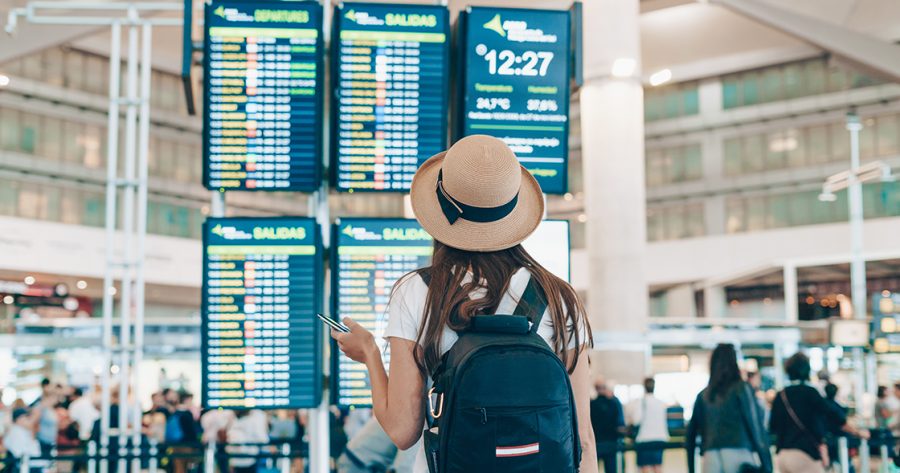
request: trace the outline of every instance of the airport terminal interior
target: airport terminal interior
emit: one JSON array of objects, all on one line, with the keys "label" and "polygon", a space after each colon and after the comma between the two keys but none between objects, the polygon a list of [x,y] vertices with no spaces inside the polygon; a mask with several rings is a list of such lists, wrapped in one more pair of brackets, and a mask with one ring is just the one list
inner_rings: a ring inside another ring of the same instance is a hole
[{"label": "airport terminal interior", "polygon": [[[710,354],[720,344],[731,344],[762,408],[768,413],[780,390],[793,384],[784,364],[798,351],[808,356],[812,386],[830,390],[855,427],[870,434],[834,437],[831,471],[893,472],[900,421],[900,100],[900,2],[893,0],[399,0],[366,2],[263,0],[0,0],[0,225],[0,438],[12,439],[20,419],[34,415],[40,454],[5,471],[297,472],[414,471],[395,448],[381,469],[343,469],[350,446],[372,418],[372,389],[366,367],[341,353],[315,314],[352,318],[373,332],[387,364],[386,311],[395,281],[430,262],[434,240],[414,219],[408,188],[419,165],[465,136],[483,134],[504,140],[544,190],[545,218],[523,246],[542,266],[574,286],[594,331],[590,352],[593,395],[616,400],[621,412],[606,472],[638,472],[635,435],[650,395],[667,407],[661,472],[688,472],[687,430],[698,394],[710,381]],[[228,431],[254,415],[265,428],[244,447]],[[6,440],[0,452],[7,461],[16,455]]]}]

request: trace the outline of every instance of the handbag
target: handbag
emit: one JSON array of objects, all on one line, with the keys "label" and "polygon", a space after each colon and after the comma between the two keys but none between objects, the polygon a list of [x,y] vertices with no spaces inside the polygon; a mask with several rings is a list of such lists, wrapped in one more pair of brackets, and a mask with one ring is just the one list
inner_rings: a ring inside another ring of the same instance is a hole
[{"label": "handbag", "polygon": [[787,397],[786,393],[783,389],[779,394],[786,409],[794,424],[798,426],[802,432],[810,438],[817,447],[823,466],[827,469],[831,464],[827,446],[810,431],[806,427],[799,418],[793,409]]}]

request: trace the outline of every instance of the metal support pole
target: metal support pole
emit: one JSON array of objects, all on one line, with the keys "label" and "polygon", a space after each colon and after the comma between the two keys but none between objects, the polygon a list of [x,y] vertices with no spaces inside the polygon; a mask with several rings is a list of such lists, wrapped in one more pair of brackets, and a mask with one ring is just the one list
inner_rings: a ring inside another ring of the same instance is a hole
[{"label": "metal support pole", "polygon": [[869,444],[867,439],[861,439],[860,447],[859,451],[860,467],[860,471],[867,473],[871,471],[870,466],[870,456],[871,454]]},{"label": "metal support pole", "polygon": [[22,458],[20,464],[20,473],[29,473],[30,471],[30,458],[28,454],[25,454]]},{"label": "metal support pole", "polygon": [[281,460],[281,473],[291,473],[291,448],[289,443],[283,443],[281,449],[281,454],[284,456]]},{"label": "metal support pole", "polygon": [[[141,26],[140,111],[137,148],[138,156],[138,175],[136,221],[137,254],[135,260],[134,309],[135,307],[133,371],[133,389],[134,409],[132,423],[134,427],[132,441],[135,450],[140,453],[142,440],[141,430],[142,418],[141,364],[143,360],[144,338],[145,292],[145,279],[144,266],[147,225],[148,161],[150,121],[152,26],[146,23]],[[138,457],[133,463],[133,471],[141,472],[141,461]]]},{"label": "metal support pole", "polygon": [[[846,118],[846,127],[850,135],[850,151],[851,165],[848,180],[848,198],[851,241],[850,281],[851,285],[851,296],[854,318],[865,319],[867,311],[866,266],[863,255],[864,221],[862,191],[862,184],[857,174],[860,166],[860,158],[859,135],[863,125],[855,112],[850,112]],[[856,378],[854,385],[854,398],[857,406],[861,405],[863,394],[866,390],[865,383],[865,365],[862,348],[853,348],[853,355]]]},{"label": "metal support pole", "polygon": [[799,319],[799,307],[798,292],[797,269],[795,265],[791,264],[785,264],[783,268],[784,294],[786,317],[786,322],[791,323],[796,323]]},{"label": "metal support pole", "polygon": [[773,346],[773,354],[774,374],[775,388],[779,390],[785,386],[784,359],[784,346],[780,343],[776,342]]},{"label": "metal support pole", "polygon": [[849,455],[848,442],[847,437],[841,436],[837,438],[838,444],[838,459],[841,473],[849,473],[850,469],[849,460]]},{"label": "metal support pole", "polygon": [[879,471],[886,473],[890,471],[889,464],[890,461],[889,456],[888,446],[883,443],[880,447],[880,454],[881,462],[879,467]]},{"label": "metal support pole", "polygon": [[208,444],[205,452],[204,465],[204,473],[215,473],[216,457],[216,449],[217,447],[216,442],[213,438]]},{"label": "metal support pole", "polygon": [[92,440],[88,442],[87,447],[88,460],[87,463],[87,473],[96,473],[97,464],[96,460],[97,450],[97,445],[95,441]]},{"label": "metal support pole", "polygon": [[112,359],[112,322],[114,309],[113,286],[113,267],[115,263],[114,247],[115,243],[116,220],[118,141],[121,48],[121,26],[119,22],[114,22],[111,27],[110,59],[107,136],[107,168],[105,226],[105,263],[103,298],[103,323],[102,342],[104,353],[104,362],[101,373],[101,401],[100,448],[101,454],[100,473],[107,473],[111,401],[110,370]]},{"label": "metal support pole", "polygon": [[[127,472],[126,446],[129,439],[129,413],[130,359],[132,320],[134,308],[133,291],[134,239],[135,203],[136,153],[138,74],[138,48],[139,44],[138,27],[133,23],[128,26],[128,48],[126,86],[127,101],[126,106],[125,129],[123,205],[122,219],[123,261],[121,306],[120,347],[121,345],[119,376],[120,385],[119,400],[119,444],[121,456],[118,462],[119,472]],[[137,21],[137,11],[129,8],[129,16],[132,21]]]},{"label": "metal support pole", "polygon": [[211,191],[211,195],[210,214],[211,217],[225,217],[225,193],[217,191]]}]

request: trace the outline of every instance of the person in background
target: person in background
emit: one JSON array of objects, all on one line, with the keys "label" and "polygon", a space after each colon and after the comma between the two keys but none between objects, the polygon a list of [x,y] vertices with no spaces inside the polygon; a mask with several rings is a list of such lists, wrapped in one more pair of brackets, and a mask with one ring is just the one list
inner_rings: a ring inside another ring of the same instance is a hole
[{"label": "person in background", "polygon": [[82,388],[75,388],[73,392],[71,401],[68,410],[70,419],[78,425],[78,436],[80,440],[86,441],[90,439],[94,423],[100,417],[100,413],[89,396],[85,396]]},{"label": "person in background", "polygon": [[617,473],[617,452],[625,427],[623,407],[620,401],[616,398],[603,378],[597,378],[595,382],[595,388],[597,395],[590,403],[590,412],[591,422],[597,445],[598,459],[602,461],[606,473]]},{"label": "person in background", "polygon": [[388,471],[393,471],[397,473],[412,473],[417,451],[414,447],[406,450],[399,450],[391,440],[374,417],[371,417],[355,435],[351,437],[344,450],[337,460],[337,473],[366,473]]},{"label": "person in background", "polygon": [[637,454],[637,463],[643,473],[660,473],[663,460],[664,444],[668,439],[667,406],[660,400],[654,396],[655,382],[654,378],[646,378],[644,382],[645,396],[631,402],[628,406],[627,418],[630,425],[636,427],[637,431],[635,438]]},{"label": "person in background", "polygon": [[686,438],[688,466],[691,473],[695,472],[694,457],[698,436],[703,457],[703,473],[740,473],[746,465],[758,467],[765,472],[772,472],[772,464],[762,411],[750,385],[742,380],[735,348],[730,344],[719,344],[710,357],[710,376],[708,385],[696,398],[692,417],[688,425]]},{"label": "person in background", "polygon": [[[37,457],[42,456],[41,447],[35,435],[35,420],[29,414],[28,410],[23,408],[17,408],[12,413],[12,424],[9,430],[3,439],[4,446],[7,452],[7,468],[11,471],[18,471],[16,467],[18,461],[25,457]],[[41,468],[32,468],[32,472],[41,471]]]},{"label": "person in background", "polygon": [[778,393],[773,402],[770,424],[770,430],[776,437],[776,446],[777,450],[776,465],[780,473],[823,473],[830,461],[825,443],[826,425],[838,425],[845,432],[868,439],[868,433],[858,431],[846,422],[846,416],[829,406],[816,388],[809,383],[811,370],[808,357],[802,353],[796,353],[785,362],[785,370],[792,384]]},{"label": "person in background", "polygon": [[[193,451],[200,439],[198,425],[191,409],[193,401],[193,394],[186,392],[181,392],[178,396],[174,409],[167,421],[166,428],[166,441],[175,453],[187,454]],[[174,473],[185,473],[187,470],[188,458],[175,458],[172,463]]]},{"label": "person in background", "polygon": [[[838,386],[830,382],[824,385],[825,399],[826,404],[840,416],[830,417],[826,421],[825,429],[828,440],[829,456],[833,463],[838,459],[837,440],[838,438],[847,436],[838,422],[834,422],[835,419],[848,417],[849,409],[838,402],[837,397],[839,390]],[[848,465],[850,473],[854,472],[854,466],[852,462]]]},{"label": "person in background", "polygon": [[880,385],[877,389],[877,398],[874,409],[874,419],[876,424],[876,428],[880,429],[889,430],[894,414],[892,407],[891,409],[887,386]]},{"label": "person in background", "polygon": [[48,384],[48,388],[44,390],[36,405],[32,407],[38,423],[37,439],[40,443],[43,456],[49,456],[57,444],[57,437],[59,429],[59,419],[56,411],[56,407],[58,400],[53,387]]},{"label": "person in background", "polygon": [[[268,426],[265,413],[257,410],[237,410],[236,419],[228,429],[227,434],[228,445],[226,449],[229,454],[236,455],[259,455],[260,450],[259,444],[269,444]],[[258,468],[258,459],[249,457],[234,457],[229,460],[234,473],[256,473]]]}]

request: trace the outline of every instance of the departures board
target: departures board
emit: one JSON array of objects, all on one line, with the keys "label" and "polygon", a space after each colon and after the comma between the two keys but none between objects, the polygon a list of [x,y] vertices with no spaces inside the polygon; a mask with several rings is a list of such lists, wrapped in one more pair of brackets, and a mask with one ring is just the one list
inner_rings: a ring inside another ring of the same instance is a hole
[{"label": "departures board", "polygon": [[536,177],[545,194],[561,194],[567,191],[569,83],[570,75],[570,12],[479,7],[471,7],[460,16],[461,34],[461,85],[458,130],[461,135],[486,134],[502,139],[516,154],[522,164]]},{"label": "departures board", "polygon": [[445,149],[447,143],[449,79],[449,41],[448,10],[443,6],[345,3],[335,11],[332,65],[334,81],[332,147],[332,179],[337,191],[408,191],[414,174],[422,162]]},{"label": "departures board", "polygon": [[315,314],[321,310],[323,262],[318,226],[313,219],[297,217],[266,217],[262,218],[209,218],[204,225],[203,238],[204,253],[201,320],[202,402],[205,408],[245,409],[310,408],[318,405],[322,387],[322,361],[321,324]]},{"label": "departures board", "polygon": [[[348,218],[339,220],[332,228],[332,314],[339,319],[350,317],[373,333],[386,365],[389,363],[389,355],[383,335],[387,322],[386,310],[394,283],[405,274],[429,265],[433,248],[433,239],[412,219],[380,219]],[[569,222],[562,220],[547,220],[522,244],[533,257],[558,277],[569,280]],[[371,405],[371,386],[365,365],[352,361],[332,346],[332,401],[339,406],[367,407]]]},{"label": "departures board", "polygon": [[311,192],[318,189],[321,178],[323,69],[322,62],[322,10],[317,2],[232,1],[217,0],[207,6],[205,20],[206,35],[204,61],[204,130],[203,134],[204,184],[210,190],[251,190]]}]

